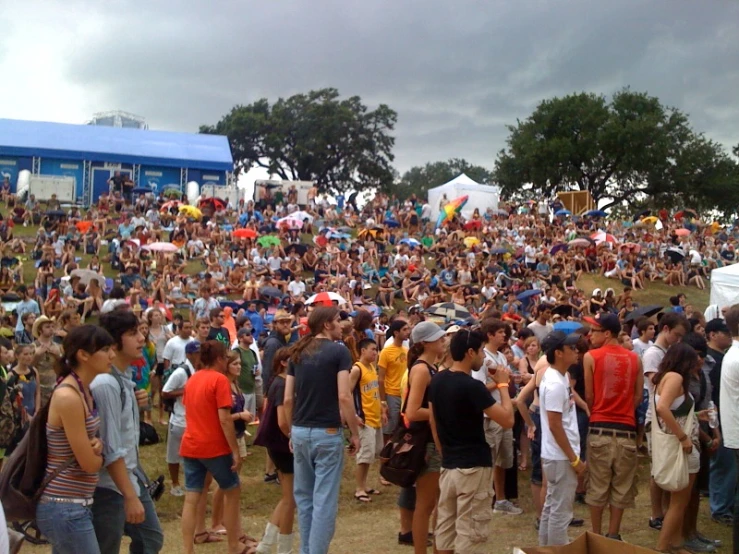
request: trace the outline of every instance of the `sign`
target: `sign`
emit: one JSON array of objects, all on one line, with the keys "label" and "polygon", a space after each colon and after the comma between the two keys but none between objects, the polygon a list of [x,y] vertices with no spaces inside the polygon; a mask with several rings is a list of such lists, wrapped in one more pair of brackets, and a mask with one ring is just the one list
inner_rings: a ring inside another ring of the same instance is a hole
[{"label": "sign", "polygon": [[170,185],[180,188],[180,168],[174,168],[156,167],[148,166],[141,166],[139,182],[137,186],[150,188],[152,191],[157,192]]},{"label": "sign", "polygon": [[40,175],[45,176],[66,177],[73,178],[75,182],[75,196],[80,198],[83,194],[83,173],[82,164],[76,163],[71,163],[67,160],[58,160],[42,158],[40,166]]}]

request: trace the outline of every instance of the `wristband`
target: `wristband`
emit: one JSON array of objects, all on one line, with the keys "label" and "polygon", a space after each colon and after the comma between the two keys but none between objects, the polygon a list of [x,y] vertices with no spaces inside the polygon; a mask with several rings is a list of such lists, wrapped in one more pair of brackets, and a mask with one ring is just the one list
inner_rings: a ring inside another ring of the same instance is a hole
[{"label": "wristband", "polygon": [[576,468],[581,462],[581,460],[579,456],[577,456],[575,460],[576,461],[571,462],[571,466],[574,468]]},{"label": "wristband", "polygon": [[509,385],[506,383],[498,383],[497,386],[498,389],[507,388],[508,388]]}]

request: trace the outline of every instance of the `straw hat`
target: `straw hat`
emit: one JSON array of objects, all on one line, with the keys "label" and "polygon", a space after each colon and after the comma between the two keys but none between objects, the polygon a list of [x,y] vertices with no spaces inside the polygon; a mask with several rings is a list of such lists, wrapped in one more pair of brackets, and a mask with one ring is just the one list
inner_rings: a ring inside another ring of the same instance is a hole
[{"label": "straw hat", "polygon": [[32,334],[34,338],[39,339],[39,331],[41,326],[45,323],[54,323],[54,321],[46,316],[42,315],[36,319],[32,327]]}]

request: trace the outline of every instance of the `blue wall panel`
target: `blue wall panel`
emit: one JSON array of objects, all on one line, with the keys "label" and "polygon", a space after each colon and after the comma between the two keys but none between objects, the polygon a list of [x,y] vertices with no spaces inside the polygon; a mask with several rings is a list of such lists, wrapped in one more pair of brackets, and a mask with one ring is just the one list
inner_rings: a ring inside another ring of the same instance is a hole
[{"label": "blue wall panel", "polygon": [[64,176],[74,177],[76,181],[75,196],[79,198],[83,195],[83,180],[84,164],[82,161],[62,160],[47,159],[41,158],[40,171],[41,175]]},{"label": "blue wall panel", "polygon": [[11,185],[11,191],[15,192],[16,190],[18,175],[20,171],[25,170],[31,171],[32,167],[32,159],[23,157],[12,157],[0,156],[0,184],[6,176],[9,178]]},{"label": "blue wall panel", "polygon": [[140,171],[140,176],[138,186],[151,188],[158,192],[168,185],[173,185],[180,186],[180,170],[176,168],[146,166],[142,165]]},{"label": "blue wall panel", "polygon": [[188,169],[188,181],[194,181],[201,185],[207,184],[222,185],[226,185],[226,173],[221,171],[215,171],[192,169]]}]

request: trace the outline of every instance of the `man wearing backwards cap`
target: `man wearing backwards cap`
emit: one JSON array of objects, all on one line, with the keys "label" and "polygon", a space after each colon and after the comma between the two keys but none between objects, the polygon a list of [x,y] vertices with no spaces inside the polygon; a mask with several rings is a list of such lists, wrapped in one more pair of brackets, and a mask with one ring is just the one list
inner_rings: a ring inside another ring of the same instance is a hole
[{"label": "man wearing backwards cap", "polygon": [[539,386],[539,399],[542,433],[541,460],[547,484],[547,492],[540,519],[539,532],[539,546],[563,545],[568,543],[567,529],[573,517],[573,504],[579,476],[586,471],[586,463],[580,459],[580,438],[576,411],[567,370],[578,361],[577,344],[581,336],[577,334],[567,335],[560,331],[552,331],[540,344],[550,366],[545,371]]},{"label": "man wearing backwards cap", "polygon": [[618,345],[618,336],[622,328],[619,318],[614,314],[600,314],[593,318],[582,318],[591,328],[591,344],[595,349],[585,354],[583,363],[586,400],[591,412],[587,446],[590,475],[585,502],[590,506],[593,532],[600,534],[603,511],[606,505],[610,505],[610,519],[607,537],[620,540],[620,526],[624,508],[633,507],[636,493],[635,479],[638,462],[636,448],[636,424],[635,411],[641,402],[644,378],[641,362],[637,354]]}]

